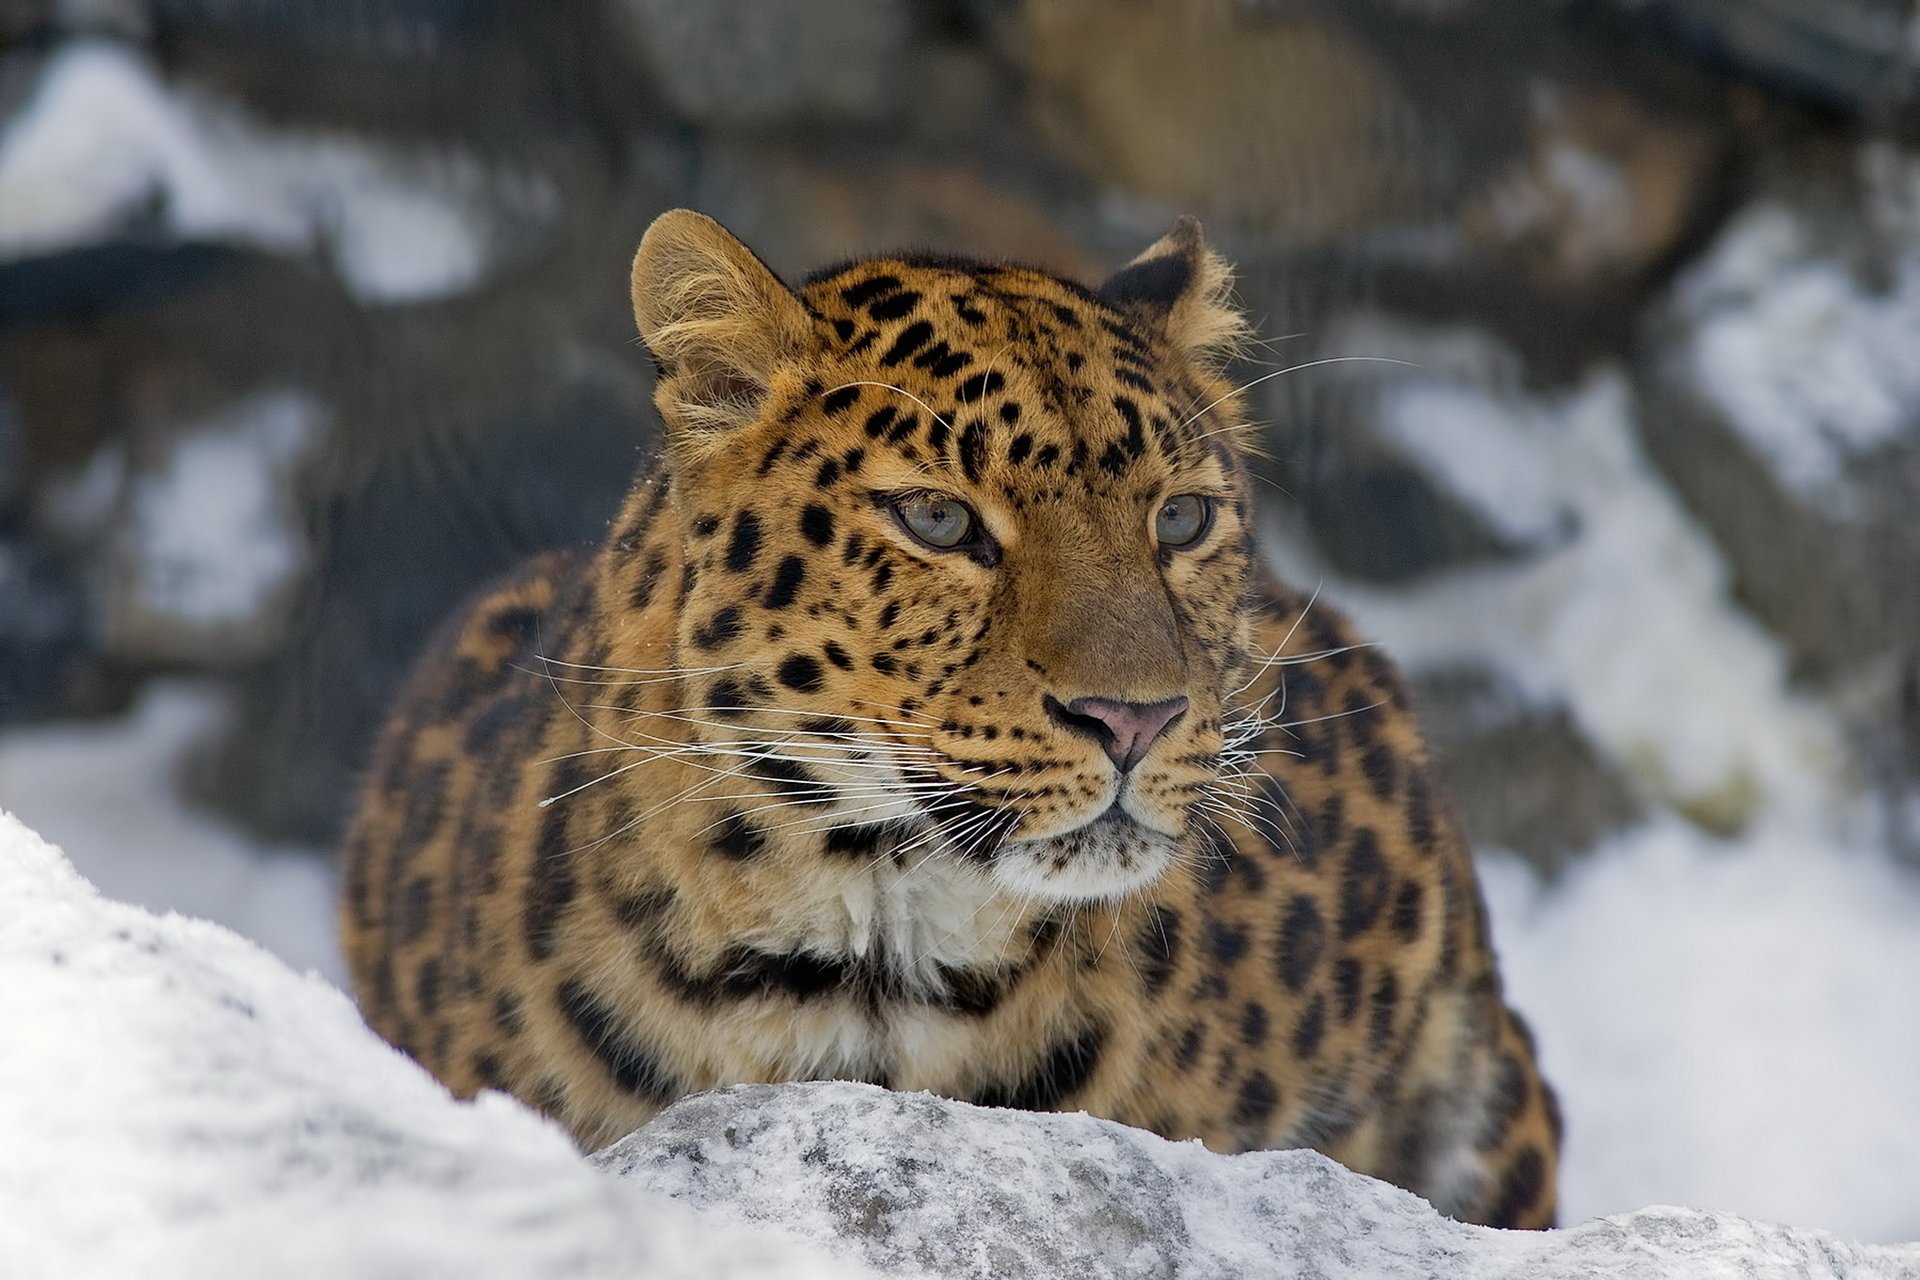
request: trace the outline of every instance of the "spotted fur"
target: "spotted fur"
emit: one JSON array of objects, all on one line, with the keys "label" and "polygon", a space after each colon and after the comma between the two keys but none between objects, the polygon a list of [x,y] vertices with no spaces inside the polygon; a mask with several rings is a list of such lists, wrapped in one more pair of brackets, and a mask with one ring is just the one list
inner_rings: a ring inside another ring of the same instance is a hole
[{"label": "spotted fur", "polygon": [[[1225,1151],[1310,1145],[1477,1223],[1538,1227],[1553,1221],[1559,1121],[1523,1024],[1504,1006],[1473,867],[1434,778],[1400,677],[1330,609],[1267,576],[1254,555],[1239,402],[1218,371],[1242,324],[1227,300],[1227,269],[1188,220],[1096,291],[1026,268],[926,256],[855,261],[790,290],[710,219],[673,212],[650,228],[634,265],[635,315],[657,361],[666,443],[597,550],[541,559],[471,604],[422,658],[380,743],[349,840],[343,931],[368,1020],[462,1094],[504,1088],[562,1121],[586,1148],[622,1135],[681,1094],[730,1082],[848,1077],[1005,1107],[1084,1110]],[[1187,704],[1129,773],[1116,766],[1080,699]],[[917,491],[966,502],[990,536],[948,552],[917,542],[894,503]],[[1156,544],[1156,512],[1188,492],[1211,499],[1212,525],[1191,547]]]}]

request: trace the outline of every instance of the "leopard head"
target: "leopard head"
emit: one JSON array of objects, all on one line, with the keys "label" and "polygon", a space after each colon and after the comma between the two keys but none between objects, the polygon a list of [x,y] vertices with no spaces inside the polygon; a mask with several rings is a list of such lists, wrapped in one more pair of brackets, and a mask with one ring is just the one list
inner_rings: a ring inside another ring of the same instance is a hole
[{"label": "leopard head", "polygon": [[702,708],[692,730],[705,744],[751,755],[811,791],[839,828],[889,826],[905,846],[975,867],[1006,891],[1057,902],[1109,900],[1152,883],[1182,857],[1221,768],[1224,717],[1247,647],[1251,544],[1241,405],[1219,368],[1246,326],[1229,301],[1230,271],[1189,218],[1095,289],[1026,267],[926,255],[872,258],[830,268],[792,289],[713,219],[679,210],[660,217],[643,237],[631,275],[636,321],[659,366],[657,392],[686,562],[674,657]]}]

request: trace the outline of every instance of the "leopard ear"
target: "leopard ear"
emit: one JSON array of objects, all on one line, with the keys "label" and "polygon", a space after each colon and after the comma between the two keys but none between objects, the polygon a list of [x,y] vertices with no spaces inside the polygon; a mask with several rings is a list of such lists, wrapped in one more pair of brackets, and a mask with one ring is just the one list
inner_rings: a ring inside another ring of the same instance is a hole
[{"label": "leopard ear", "polygon": [[638,331],[658,362],[660,374],[654,397],[672,442],[685,445],[698,433],[711,434],[751,424],[757,417],[780,370],[806,357],[815,341],[812,321],[798,297],[749,249],[712,218],[686,209],[662,213],[645,232],[632,265],[631,294]]},{"label": "leopard ear", "polygon": [[1178,218],[1168,233],[1139,256],[1109,277],[1097,290],[1100,299],[1154,329],[1191,358],[1212,368],[1237,353],[1250,331],[1246,319],[1232,299],[1233,272],[1229,263],[1206,244],[1199,221],[1189,215]]}]

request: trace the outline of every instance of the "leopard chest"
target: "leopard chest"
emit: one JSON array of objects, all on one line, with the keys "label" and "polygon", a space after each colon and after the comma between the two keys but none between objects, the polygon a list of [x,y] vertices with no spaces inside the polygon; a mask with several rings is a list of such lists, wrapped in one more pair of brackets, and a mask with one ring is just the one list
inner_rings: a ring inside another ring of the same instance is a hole
[{"label": "leopard chest", "polygon": [[816,876],[784,902],[778,925],[733,936],[715,973],[726,989],[704,1006],[701,1032],[707,1060],[701,1073],[719,1080],[846,1078],[951,1092],[966,1087],[1040,996],[1058,932],[1048,922],[1025,920],[1019,906],[969,868],[930,859],[904,868],[890,862]]}]

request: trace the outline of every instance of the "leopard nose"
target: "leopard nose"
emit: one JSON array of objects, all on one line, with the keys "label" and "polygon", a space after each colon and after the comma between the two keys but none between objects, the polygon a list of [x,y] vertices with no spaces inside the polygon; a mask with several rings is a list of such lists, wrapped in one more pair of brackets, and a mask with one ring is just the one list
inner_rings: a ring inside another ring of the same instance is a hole
[{"label": "leopard nose", "polygon": [[1144,757],[1151,746],[1188,708],[1189,700],[1185,695],[1146,704],[1095,697],[1080,697],[1063,704],[1049,694],[1044,699],[1045,708],[1053,721],[1072,732],[1096,739],[1122,773],[1130,771]]}]

